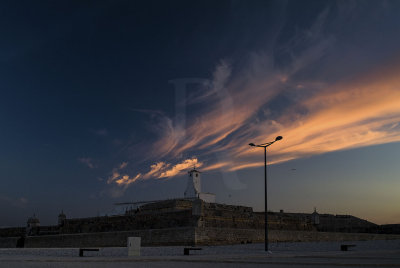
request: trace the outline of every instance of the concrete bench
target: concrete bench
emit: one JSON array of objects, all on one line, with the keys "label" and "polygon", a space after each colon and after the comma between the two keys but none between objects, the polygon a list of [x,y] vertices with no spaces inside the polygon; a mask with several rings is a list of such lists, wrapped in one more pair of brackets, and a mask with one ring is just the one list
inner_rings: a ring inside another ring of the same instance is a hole
[{"label": "concrete bench", "polygon": [[343,244],[341,246],[341,251],[349,251],[347,250],[351,247],[355,247],[357,245]]},{"label": "concrete bench", "polygon": [[202,248],[194,247],[187,247],[189,248],[184,248],[184,255],[189,255],[190,250],[202,250]]},{"label": "concrete bench", "polygon": [[79,251],[79,256],[82,257],[83,257],[83,252],[86,251],[99,251],[99,248],[80,248]]}]

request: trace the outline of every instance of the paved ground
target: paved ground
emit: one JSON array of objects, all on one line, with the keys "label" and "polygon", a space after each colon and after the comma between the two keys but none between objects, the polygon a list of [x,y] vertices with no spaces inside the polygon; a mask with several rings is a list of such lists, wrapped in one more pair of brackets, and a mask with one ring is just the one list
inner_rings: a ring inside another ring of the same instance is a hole
[{"label": "paved ground", "polygon": [[66,267],[70,268],[85,267],[91,268],[96,267],[172,267],[176,268],[183,267],[195,268],[200,267],[261,267],[261,266],[282,268],[287,267],[293,267],[297,268],[308,267],[400,267],[400,239],[390,241],[357,241],[345,243],[357,245],[350,251],[344,252],[340,251],[340,245],[344,242],[296,243],[280,243],[271,245],[271,253],[265,253],[263,244],[205,247],[200,251],[195,251],[191,256],[183,256],[183,247],[156,247],[142,248],[142,257],[128,257],[126,248],[105,248],[98,252],[85,252],[86,257],[78,257],[78,249],[0,249],[0,267],[58,267]]}]

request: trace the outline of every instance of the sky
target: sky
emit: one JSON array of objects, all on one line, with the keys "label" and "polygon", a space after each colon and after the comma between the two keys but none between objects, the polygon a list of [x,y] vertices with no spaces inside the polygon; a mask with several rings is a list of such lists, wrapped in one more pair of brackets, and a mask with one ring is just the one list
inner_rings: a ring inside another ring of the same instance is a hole
[{"label": "sky", "polygon": [[28,217],[35,214],[43,225],[54,225],[61,210],[70,218],[115,214],[115,203],[183,197],[188,171],[194,167],[201,171],[203,192],[215,193],[217,202],[253,207],[257,211],[264,211],[263,149],[248,146],[273,141],[278,134],[284,138],[268,148],[268,211],[311,212],[316,208],[319,213],[350,214],[379,224],[400,223],[400,68],[400,1],[394,1],[171,1],[5,1],[0,4],[0,200],[0,226],[24,226]]}]

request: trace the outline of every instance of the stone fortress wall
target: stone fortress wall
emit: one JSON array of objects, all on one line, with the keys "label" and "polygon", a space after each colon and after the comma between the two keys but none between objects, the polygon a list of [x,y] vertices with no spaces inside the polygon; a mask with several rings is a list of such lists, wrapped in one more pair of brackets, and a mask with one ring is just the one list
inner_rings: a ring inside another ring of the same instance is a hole
[{"label": "stone fortress wall", "polygon": [[[51,226],[40,226],[40,221],[34,216],[28,219],[27,228],[6,228],[0,229],[0,247],[97,247],[126,246],[127,237],[134,236],[140,236],[144,246],[180,245],[211,245],[262,242],[264,238],[264,212],[254,212],[251,207],[229,205],[215,203],[215,195],[201,192],[201,173],[194,168],[189,172],[187,187],[183,199],[175,199],[143,203],[135,209],[127,209],[123,215],[68,219],[62,211],[58,218],[58,224]],[[302,213],[268,212],[269,240],[274,241],[310,241],[374,239],[393,239],[390,235],[377,235],[371,234],[381,231],[379,226],[364,220],[348,215],[342,215],[318,214],[315,210],[312,214]],[[389,225],[384,229],[386,233],[397,228]]]},{"label": "stone fortress wall", "polygon": [[[0,247],[16,247],[17,245],[25,247],[83,247],[94,246],[98,247],[117,246],[126,246],[127,236],[141,236],[143,246],[182,245],[209,245],[262,242],[264,238],[264,213],[256,212],[250,207],[229,205],[205,202],[200,199],[174,199],[145,204],[136,209],[127,210],[125,215],[95,217],[76,219],[67,219],[64,214],[59,220],[59,224],[52,226],[41,226],[35,225],[24,228],[10,228],[0,229]],[[371,234],[379,227],[367,221],[351,216],[311,213],[286,213],[282,212],[268,212],[268,225],[270,232],[269,237],[271,241],[312,241],[374,239],[393,239],[399,236]],[[34,222],[39,222],[36,218]],[[356,232],[351,234],[345,233]]]},{"label": "stone fortress wall", "polygon": [[140,230],[109,232],[82,233],[76,234],[44,235],[46,236],[28,236],[25,241],[25,248],[40,248],[57,247],[59,248],[68,247],[72,248],[77,247],[126,247],[128,237],[141,237],[141,246],[164,246],[185,245],[189,246],[194,245],[194,240],[193,242],[195,227],[183,227],[181,228],[172,228]]},{"label": "stone fortress wall", "polygon": [[24,236],[26,232],[26,228],[22,227],[12,227],[8,228],[0,228],[0,237],[17,237]]},{"label": "stone fortress wall", "polygon": [[[25,246],[27,248],[70,247],[125,247],[127,242],[127,237],[141,237],[141,242],[142,246],[182,246],[205,245],[220,245],[244,243],[255,243],[264,241],[264,230],[256,229],[211,228],[191,227],[142,230],[130,231],[91,233],[37,236],[31,236],[26,238]],[[277,230],[271,230],[269,233],[269,242],[286,242],[333,241],[377,240],[400,239],[399,235],[370,234],[362,233],[342,233],[303,231]]]},{"label": "stone fortress wall", "polygon": [[323,232],[339,232],[362,233],[371,233],[380,231],[380,226],[362,219],[360,219],[351,215],[339,215],[323,214],[319,214],[319,223],[316,230]]}]

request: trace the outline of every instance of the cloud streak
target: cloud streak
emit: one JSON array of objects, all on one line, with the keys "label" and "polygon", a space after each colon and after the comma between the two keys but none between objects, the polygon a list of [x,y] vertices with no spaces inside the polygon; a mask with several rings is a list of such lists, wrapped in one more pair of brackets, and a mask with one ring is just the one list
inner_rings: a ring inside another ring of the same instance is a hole
[{"label": "cloud streak", "polygon": [[[380,71],[368,75],[371,79],[363,79],[340,84],[328,87],[310,98],[299,103],[286,115],[276,118],[277,124],[273,125],[268,123],[264,126],[255,126],[252,133],[270,133],[271,138],[279,134],[283,134],[286,139],[270,148],[274,161],[279,162],[306,156],[334,151],[385,143],[396,142],[400,141],[400,129],[397,124],[400,120],[400,79],[397,74],[400,68],[391,66],[390,71],[384,73]],[[246,150],[246,148],[237,148],[233,153],[243,159],[249,159],[248,164],[255,162],[251,161],[254,150]],[[265,140],[265,136],[261,134],[249,138],[261,142]],[[306,113],[302,114],[294,112],[300,108]]]},{"label": "cloud streak", "polygon": [[0,201],[4,202],[14,207],[21,208],[25,208],[28,204],[29,203],[27,198],[24,197],[14,198],[1,194],[0,195]]},{"label": "cloud streak", "polygon": [[[273,140],[275,136],[281,135],[285,138],[269,148],[269,157],[272,164],[329,152],[373,145],[400,141],[400,59],[392,58],[389,63],[386,58],[376,62],[370,62],[370,68],[358,68],[353,62],[365,62],[364,58],[357,58],[359,54],[355,53],[349,64],[341,59],[342,54],[351,55],[352,47],[347,48],[342,40],[342,50],[338,52],[334,48],[341,40],[326,29],[334,27],[340,30],[351,14],[339,13],[336,19],[331,20],[329,8],[322,11],[309,28],[299,31],[283,44],[275,40],[276,47],[249,53],[245,63],[237,64],[233,61],[222,60],[215,68],[208,83],[202,85],[195,91],[189,92],[186,107],[189,112],[173,117],[157,111],[156,121],[152,126],[157,135],[157,139],[153,144],[153,149],[145,156],[155,162],[147,172],[124,178],[117,172],[113,173],[108,181],[129,185],[137,181],[153,178],[165,178],[178,175],[195,164],[207,171],[219,169],[225,171],[234,171],[263,165],[259,150],[248,146],[248,142],[261,143]],[[184,158],[188,155],[196,155],[196,158]],[[368,43],[364,48],[368,53]],[[353,75],[344,75],[347,71]],[[327,74],[324,69],[332,72]]]},{"label": "cloud streak", "polygon": [[130,185],[136,181],[145,180],[153,178],[159,179],[163,178],[167,178],[182,174],[191,168],[204,166],[202,162],[199,162],[197,158],[193,157],[193,158],[186,159],[172,166],[170,163],[158,162],[150,166],[150,170],[146,173],[138,173],[133,176],[128,175],[125,169],[128,165],[128,163],[124,162],[117,167],[113,169],[112,173],[109,177],[107,181],[108,184],[115,184],[124,188],[125,189]]},{"label": "cloud streak", "polygon": [[96,167],[93,162],[93,159],[91,158],[78,158],[78,161],[83,164],[84,164],[91,169],[96,168]]}]

